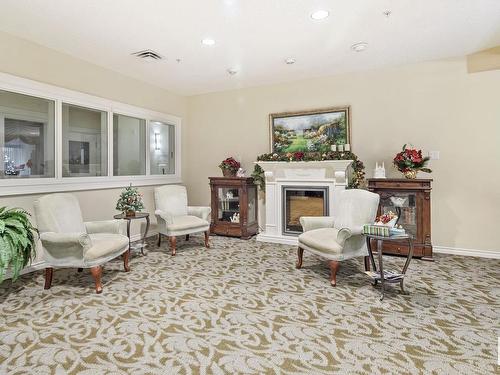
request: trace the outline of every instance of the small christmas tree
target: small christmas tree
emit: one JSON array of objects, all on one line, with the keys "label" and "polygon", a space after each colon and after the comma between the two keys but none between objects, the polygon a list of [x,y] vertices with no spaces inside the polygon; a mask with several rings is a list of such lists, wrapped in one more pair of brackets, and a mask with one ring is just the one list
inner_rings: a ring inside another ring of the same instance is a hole
[{"label": "small christmas tree", "polygon": [[143,194],[139,192],[137,188],[133,187],[131,183],[130,186],[125,188],[125,190],[121,193],[118,201],[116,207],[116,209],[124,213],[129,216],[134,216],[136,211],[141,211],[144,207],[142,200]]}]

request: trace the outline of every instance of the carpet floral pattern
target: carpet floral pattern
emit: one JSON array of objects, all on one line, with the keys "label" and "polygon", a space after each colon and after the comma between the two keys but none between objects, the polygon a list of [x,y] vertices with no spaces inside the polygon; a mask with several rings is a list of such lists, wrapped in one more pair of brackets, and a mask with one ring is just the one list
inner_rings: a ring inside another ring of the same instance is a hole
[{"label": "carpet floral pattern", "polygon": [[[294,269],[296,253],[293,247],[218,237],[211,237],[212,249],[204,249],[201,236],[193,236],[189,242],[179,240],[177,257],[171,257],[165,245],[158,249],[152,237],[148,242],[147,256],[133,254],[130,273],[123,272],[121,262],[115,261],[106,265],[103,276],[104,290],[101,295],[94,294],[91,274],[70,269],[55,270],[52,289],[44,291],[42,272],[25,275],[13,285],[7,280],[0,287],[0,374],[334,374],[418,374],[488,374],[497,371],[497,338],[499,334],[500,260],[436,256],[435,263],[416,260],[410,265],[406,286],[411,295],[401,295],[397,287],[390,287],[384,301],[379,301],[379,287],[373,287],[363,273],[363,259],[342,262],[335,289],[328,283],[328,269],[320,258],[305,253],[303,269]],[[386,265],[401,267],[404,258],[386,257]]]}]

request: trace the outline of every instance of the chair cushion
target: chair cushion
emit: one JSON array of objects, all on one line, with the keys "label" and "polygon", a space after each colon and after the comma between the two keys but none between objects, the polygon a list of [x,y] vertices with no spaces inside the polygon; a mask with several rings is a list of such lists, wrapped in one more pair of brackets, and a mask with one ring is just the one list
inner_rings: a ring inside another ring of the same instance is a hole
[{"label": "chair cushion", "polygon": [[301,243],[310,248],[317,250],[317,251],[332,254],[338,254],[342,253],[343,248],[337,241],[338,229],[334,228],[321,228],[308,231],[301,234],[298,238],[299,244]]},{"label": "chair cushion", "polygon": [[177,216],[173,217],[173,223],[167,226],[169,231],[173,232],[178,231],[182,231],[191,229],[195,229],[209,226],[208,221],[199,218],[195,216],[187,215]]},{"label": "chair cushion", "polygon": [[101,233],[97,233],[95,234],[88,234],[92,242],[92,246],[85,252],[84,256],[85,260],[94,260],[112,255],[116,253],[118,256],[123,249],[128,247],[129,241],[128,237],[119,234]]}]

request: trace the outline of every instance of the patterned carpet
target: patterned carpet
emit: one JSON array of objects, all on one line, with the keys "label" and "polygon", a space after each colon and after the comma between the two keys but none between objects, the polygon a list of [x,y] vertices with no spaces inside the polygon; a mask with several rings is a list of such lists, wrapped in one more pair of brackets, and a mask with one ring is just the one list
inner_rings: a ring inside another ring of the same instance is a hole
[{"label": "patterned carpet", "polygon": [[[362,259],[342,263],[336,288],[328,286],[328,270],[323,261],[306,253],[302,270],[295,270],[295,248],[219,237],[211,237],[212,249],[203,249],[201,236],[193,236],[189,242],[179,241],[178,255],[172,258],[164,247],[157,249],[151,238],[146,256],[134,255],[131,262],[132,273],[124,273],[118,260],[107,265],[104,272],[104,293],[99,295],[94,294],[92,278],[88,272],[78,273],[74,269],[55,270],[52,290],[44,291],[42,272],[25,275],[12,286],[8,280],[0,286],[0,374],[331,374],[418,374],[490,374],[497,372],[497,338],[499,334],[500,260],[438,256],[434,263],[415,260],[410,266],[407,284],[410,295],[401,295],[398,288],[391,287],[384,301],[379,301],[379,289],[371,286],[363,273]],[[403,258],[387,257],[385,263],[397,267],[403,264]]]}]

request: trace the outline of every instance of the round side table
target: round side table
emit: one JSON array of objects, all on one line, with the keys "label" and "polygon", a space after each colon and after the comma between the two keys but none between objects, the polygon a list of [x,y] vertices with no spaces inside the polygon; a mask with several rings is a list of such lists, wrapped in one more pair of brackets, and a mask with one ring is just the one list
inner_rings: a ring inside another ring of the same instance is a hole
[{"label": "round side table", "polygon": [[[404,294],[408,294],[405,290],[403,284],[405,275],[413,255],[413,237],[409,234],[389,236],[387,237],[368,234],[363,234],[366,238],[370,260],[373,268],[373,272],[369,271],[365,272],[372,280],[375,286],[380,280],[382,293],[380,300],[383,300],[385,291],[385,283],[399,283],[401,290]],[[395,271],[384,270],[383,265],[382,249],[384,241],[407,241],[409,246],[409,250],[405,264],[401,272]],[[379,267],[379,271],[377,271],[371,246],[371,241],[372,239],[377,241],[377,251]]]},{"label": "round side table", "polygon": [[142,219],[146,219],[146,228],[141,240],[141,245],[134,247],[134,251],[135,250],[140,248],[141,254],[144,255],[145,239],[146,239],[150,224],[149,213],[141,212],[136,212],[135,216],[127,216],[124,214],[118,214],[113,216],[114,219],[121,219],[127,221],[127,236],[129,239],[129,249],[131,249],[130,232],[130,225],[132,220]]}]

